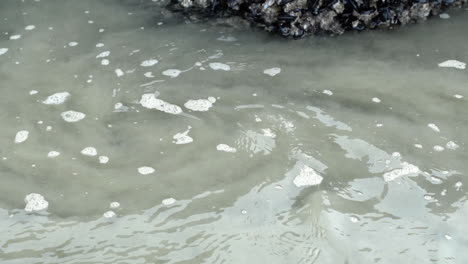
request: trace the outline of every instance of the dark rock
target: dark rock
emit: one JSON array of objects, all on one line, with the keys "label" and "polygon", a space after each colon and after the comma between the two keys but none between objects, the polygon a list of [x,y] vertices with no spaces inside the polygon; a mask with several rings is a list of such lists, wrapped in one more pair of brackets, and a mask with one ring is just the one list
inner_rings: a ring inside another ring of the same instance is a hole
[{"label": "dark rock", "polygon": [[322,33],[341,34],[347,30],[354,30],[361,31],[366,29],[383,28],[392,28],[396,25],[403,25],[408,23],[422,21],[452,7],[462,7],[466,5],[468,0],[170,0],[169,9],[172,11],[181,12],[190,17],[195,14],[207,17],[239,17],[251,24],[261,26],[267,31],[276,32],[286,37],[298,38],[311,34]]}]

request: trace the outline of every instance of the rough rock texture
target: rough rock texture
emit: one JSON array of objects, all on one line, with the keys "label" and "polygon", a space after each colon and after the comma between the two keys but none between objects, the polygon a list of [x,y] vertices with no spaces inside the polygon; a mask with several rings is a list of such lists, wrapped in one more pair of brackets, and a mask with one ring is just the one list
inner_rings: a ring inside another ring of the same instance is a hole
[{"label": "rough rock texture", "polygon": [[169,9],[182,12],[191,16],[195,15],[224,17],[235,16],[240,16],[254,24],[263,27],[266,31],[278,32],[284,36],[298,38],[308,34],[324,33],[341,34],[347,30],[356,30],[360,31],[365,29],[386,28],[424,20],[429,16],[438,14],[449,7],[460,7],[466,5],[468,0],[170,0]]}]

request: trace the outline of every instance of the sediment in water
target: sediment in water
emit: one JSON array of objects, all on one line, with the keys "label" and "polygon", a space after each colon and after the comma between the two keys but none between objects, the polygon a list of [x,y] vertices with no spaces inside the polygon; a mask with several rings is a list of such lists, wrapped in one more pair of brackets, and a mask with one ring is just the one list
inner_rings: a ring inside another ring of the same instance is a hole
[{"label": "sediment in water", "polygon": [[232,17],[240,17],[271,32],[279,33],[284,36],[298,38],[306,35],[322,33],[341,34],[348,30],[354,30],[361,31],[366,29],[389,28],[400,25],[422,21],[431,16],[437,15],[448,8],[465,6],[468,0],[171,0],[168,6],[170,10],[180,12],[193,17]]}]

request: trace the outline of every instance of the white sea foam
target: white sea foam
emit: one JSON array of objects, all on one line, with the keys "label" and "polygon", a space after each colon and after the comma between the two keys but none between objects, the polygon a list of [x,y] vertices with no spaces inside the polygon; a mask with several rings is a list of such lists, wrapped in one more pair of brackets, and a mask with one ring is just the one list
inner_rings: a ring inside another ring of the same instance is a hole
[{"label": "white sea foam", "polygon": [[146,175],[151,174],[155,172],[155,169],[151,167],[147,166],[143,166],[143,167],[138,168],[138,172],[143,175]]},{"label": "white sea foam", "polygon": [[20,130],[22,131],[18,131],[16,134],[14,142],[18,144],[21,143],[25,142],[28,139],[29,135],[29,131],[25,130]]},{"label": "white sea foam", "polygon": [[419,168],[413,165],[406,162],[402,162],[401,164],[401,168],[390,171],[383,174],[383,177],[386,182],[392,181],[400,177],[405,176],[413,176],[417,175],[420,171]]},{"label": "white sea foam", "polygon": [[44,210],[48,208],[49,204],[41,194],[35,193],[31,193],[26,196],[24,200],[26,204],[25,208],[24,210],[28,212]]},{"label": "white sea foam", "polygon": [[432,123],[430,123],[429,122],[428,127],[437,132],[440,132],[440,130],[438,126]]},{"label": "white sea foam", "polygon": [[42,102],[43,104],[52,105],[57,105],[62,104],[71,96],[70,93],[66,92],[58,92],[60,93],[55,93],[49,96]]},{"label": "white sea foam", "polygon": [[0,48],[0,56],[6,53],[7,51],[8,53],[8,48]]},{"label": "white sea foam", "polygon": [[104,58],[109,56],[110,55],[110,51],[104,51],[102,52],[95,57],[97,58]]},{"label": "white sea foam", "polygon": [[228,152],[233,153],[237,152],[237,149],[226,144],[218,144],[217,147],[216,147],[218,151]]},{"label": "white sea foam", "polygon": [[174,78],[179,76],[181,72],[180,70],[176,69],[169,69],[162,72],[162,74],[166,76],[168,76]]},{"label": "white sea foam", "polygon": [[294,178],[293,182],[296,187],[301,187],[318,185],[322,182],[323,178],[323,177],[318,174],[315,170],[306,165],[302,165],[304,166],[300,169],[299,175],[298,175]]},{"label": "white sea foam", "polygon": [[83,113],[71,110],[60,113],[64,121],[69,122],[76,122],[80,121],[86,117],[87,116]]},{"label": "white sea foam", "polygon": [[182,113],[182,109],[179,106],[171,104],[160,99],[158,99],[154,93],[150,93],[148,94],[143,94],[141,98],[140,103],[143,107],[150,109],[155,109],[164,112],[172,114],[178,114]]},{"label": "white sea foam", "polygon": [[176,199],[175,199],[171,197],[172,198],[167,198],[163,200],[162,199],[162,204],[166,206],[174,204],[176,201]]},{"label": "white sea foam", "polygon": [[208,99],[189,100],[183,105],[188,109],[189,109],[193,111],[208,111],[213,105],[216,101],[217,100],[213,97],[209,97]]},{"label": "white sea foam", "polygon": [[214,70],[230,71],[231,69],[232,68],[228,65],[223,63],[216,62],[212,62],[214,63],[209,63],[209,67]]},{"label": "white sea foam", "polygon": [[149,59],[151,60],[146,60],[140,63],[142,64],[139,64],[143,67],[150,67],[156,65],[159,61],[155,59]]},{"label": "white sea foam", "polygon": [[109,157],[105,156],[99,156],[99,158],[98,158],[100,163],[103,164],[105,164],[109,162]]},{"label": "white sea foam", "polygon": [[87,147],[82,150],[81,149],[81,154],[85,155],[86,156],[96,156],[97,154],[98,153],[96,148],[92,147]]},{"label": "white sea foam", "polygon": [[265,74],[271,76],[275,76],[279,74],[280,72],[281,74],[281,68],[275,67],[274,68],[266,69],[262,72]]},{"label": "white sea foam", "polygon": [[178,144],[188,144],[192,142],[193,142],[193,138],[192,138],[187,134],[190,132],[190,128],[189,126],[188,130],[184,131],[185,132],[175,134],[173,137],[173,143]]},{"label": "white sea foam", "polygon": [[60,152],[56,151],[50,151],[49,153],[48,151],[47,157],[50,158],[54,158],[59,156],[60,154]]},{"label": "white sea foam", "polygon": [[459,61],[455,60],[448,60],[438,64],[439,67],[446,67],[460,69],[465,69],[466,67],[466,63],[464,62]]}]

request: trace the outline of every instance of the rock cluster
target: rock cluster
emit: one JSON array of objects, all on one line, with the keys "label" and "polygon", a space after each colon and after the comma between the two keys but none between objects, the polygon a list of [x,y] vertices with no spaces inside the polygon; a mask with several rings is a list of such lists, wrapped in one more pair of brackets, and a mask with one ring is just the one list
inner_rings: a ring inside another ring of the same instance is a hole
[{"label": "rock cluster", "polygon": [[287,37],[298,38],[308,34],[326,33],[341,34],[348,30],[358,30],[382,28],[390,28],[396,25],[402,25],[423,20],[432,15],[436,15],[447,8],[464,6],[468,0],[170,0],[169,9],[182,12],[189,15],[216,16],[226,17],[231,16],[239,16],[249,21],[253,24],[263,27],[266,31],[277,32]]}]

